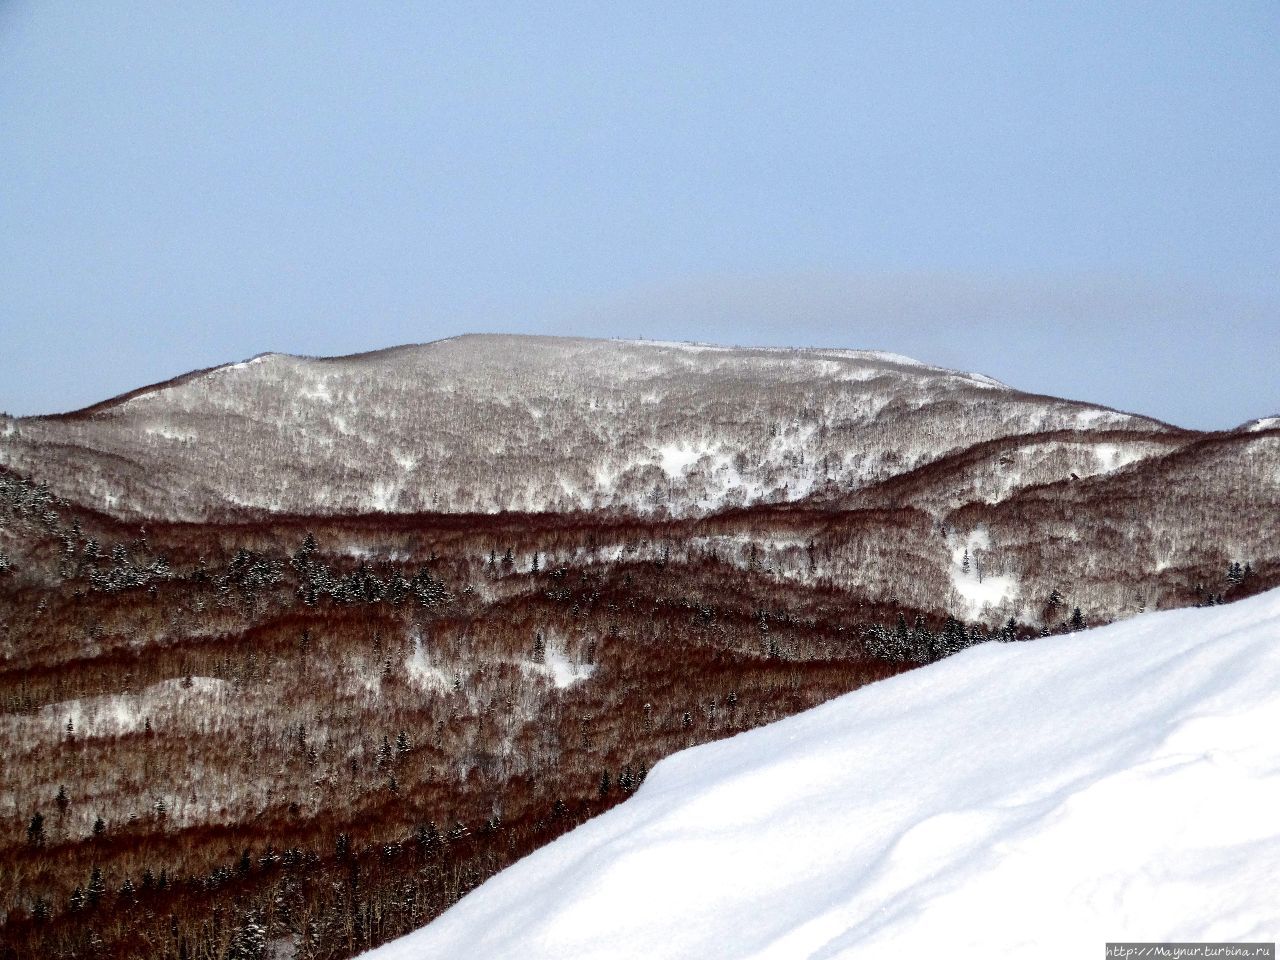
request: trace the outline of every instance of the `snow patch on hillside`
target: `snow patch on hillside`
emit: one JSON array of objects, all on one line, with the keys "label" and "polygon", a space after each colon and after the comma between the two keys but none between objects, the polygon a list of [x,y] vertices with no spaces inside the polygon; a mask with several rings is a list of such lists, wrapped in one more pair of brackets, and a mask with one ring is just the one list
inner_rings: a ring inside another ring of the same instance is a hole
[{"label": "snow patch on hillside", "polygon": [[328,379],[321,377],[317,377],[311,383],[300,390],[300,395],[308,399],[320,401],[324,403],[329,403],[333,401],[333,397],[329,387]]},{"label": "snow patch on hillside", "polygon": [[174,429],[163,424],[154,424],[144,427],[144,433],[149,436],[156,436],[163,439],[176,441],[182,443],[192,442],[199,439],[193,431]]},{"label": "snow patch on hillside", "polygon": [[398,466],[405,472],[413,472],[421,461],[421,457],[416,454],[399,450],[393,450],[393,457]]},{"label": "snow patch on hillside", "polygon": [[1245,424],[1242,429],[1248,432],[1258,432],[1273,429],[1280,428],[1280,416],[1259,418]]},{"label": "snow patch on hillside", "polygon": [[522,665],[527,671],[547,677],[556,689],[565,689],[576,683],[589,678],[595,671],[595,665],[577,663],[568,658],[556,643],[549,643],[546,649],[543,663],[528,662]]},{"label": "snow patch on hillside", "polygon": [[1280,590],[1228,606],[1150,614],[1082,633],[1017,644],[990,643],[866,688],[770,726],[677,754],[659,763],[635,796],[490,879],[426,928],[366,955],[381,960],[466,956],[477,960],[711,957],[774,960],[931,956],[942,946],[950,957],[1078,957],[1099,954],[1105,941],[1272,941],[1280,931],[1280,905],[1272,883],[1280,871],[1280,646]]},{"label": "snow patch on hillside", "polygon": [[218,368],[215,372],[226,373],[241,370],[261,364],[265,363],[282,355],[268,352],[253,357],[246,360],[224,365]]},{"label": "snow patch on hillside", "polygon": [[1009,389],[1007,384],[995,378],[979,373],[966,374],[971,379],[981,384],[994,388]]},{"label": "snow patch on hillside", "polygon": [[1007,574],[993,575],[983,575],[981,579],[975,574],[971,573],[967,575],[952,570],[953,587],[964,603],[963,618],[970,620],[986,619],[985,613],[1016,597],[1019,588],[1018,581],[1012,576]]},{"label": "snow patch on hillside", "polygon": [[392,512],[402,486],[402,482],[390,482],[378,480],[372,484],[369,501],[374,511],[383,512]]},{"label": "snow patch on hillside", "polygon": [[451,674],[432,661],[420,635],[415,634],[413,638],[413,651],[406,659],[404,665],[408,677],[421,688],[425,690],[444,692],[452,690],[456,680],[456,674]]},{"label": "snow patch on hillside", "polygon": [[1144,459],[1149,455],[1144,447],[1137,445],[1122,445],[1111,443],[1098,443],[1094,449],[1101,472],[1112,472],[1130,464]]},{"label": "snow patch on hillside", "polygon": [[1080,430],[1097,429],[1108,429],[1123,428],[1132,424],[1136,416],[1100,407],[1082,407],[1074,415],[1075,428]]},{"label": "snow patch on hillside", "polygon": [[41,726],[54,736],[64,733],[69,721],[75,735],[81,737],[102,737],[119,736],[144,730],[148,718],[156,721],[160,716],[183,710],[214,712],[222,708],[232,686],[227,681],[211,677],[192,677],[188,686],[183,680],[173,679],[150,685],[136,692],[89,696],[47,705],[37,714]]},{"label": "snow patch on hillside", "polygon": [[1019,590],[1018,580],[1010,574],[994,574],[984,570],[984,552],[990,549],[989,531],[984,527],[978,527],[964,536],[951,538],[949,572],[954,590],[964,605],[962,616],[968,620],[982,620],[988,612],[1017,597]]},{"label": "snow patch on hillside", "polygon": [[687,444],[683,442],[665,444],[657,450],[657,461],[660,468],[670,477],[680,476],[691,466],[704,456],[714,452],[715,446],[707,443],[695,444]]},{"label": "snow patch on hillside", "polygon": [[919,367],[923,368],[930,366],[909,356],[886,351],[867,350],[869,351],[849,351],[843,355],[856,359],[865,359],[891,363],[901,366]]}]

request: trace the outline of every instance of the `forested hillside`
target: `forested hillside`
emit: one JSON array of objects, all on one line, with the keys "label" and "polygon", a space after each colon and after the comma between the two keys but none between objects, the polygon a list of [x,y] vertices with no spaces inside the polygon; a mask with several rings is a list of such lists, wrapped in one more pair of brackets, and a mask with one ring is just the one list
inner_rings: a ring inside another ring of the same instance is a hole
[{"label": "forested hillside", "polygon": [[177,378],[74,413],[10,421],[0,433],[0,464],[47,480],[56,494],[121,516],[203,520],[268,512],[308,514],[605,510],[646,515],[699,515],[729,507],[798,501],[812,494],[851,492],[985,440],[1050,431],[1127,430],[1114,456],[1046,459],[1047,476],[1096,473],[1159,451],[1187,433],[1146,418],[1017,391],[985,377],[930,367],[900,356],[858,351],[732,349],[680,344],[529,337],[471,336],[351,357],[313,359],[274,354]]},{"label": "forested hillside", "polygon": [[1274,737],[1280,669],[1280,591],[1224,608],[1168,612],[1035,644],[989,645],[860,691],[761,730],[664,759],[634,798],[521,862],[476,890],[431,926],[369,954],[369,960],[465,956],[483,960],[668,960],[710,955],[725,960],[850,960],[887,955],[929,956],[944,944],[948,956],[976,960],[1029,955],[1064,960],[1100,953],[1106,943],[1222,944],[1203,951],[1247,952],[1246,943],[1269,943],[1280,925],[1280,903],[1269,886],[1280,865],[1280,827],[1273,813],[1280,791],[1280,742]]},{"label": "forested hillside", "polygon": [[328,361],[278,356],[189,375],[70,415],[4,421],[0,443],[0,958],[345,958],[423,925],[493,873],[633,794],[656,762],[679,750],[778,720],[865,685],[985,643],[1019,644],[1169,607],[1217,606],[1280,584],[1280,430],[1267,420],[1227,433],[1201,434],[1101,408],[1019,392],[990,380],[886,355],[841,351],[752,351],[669,344],[475,337]]}]

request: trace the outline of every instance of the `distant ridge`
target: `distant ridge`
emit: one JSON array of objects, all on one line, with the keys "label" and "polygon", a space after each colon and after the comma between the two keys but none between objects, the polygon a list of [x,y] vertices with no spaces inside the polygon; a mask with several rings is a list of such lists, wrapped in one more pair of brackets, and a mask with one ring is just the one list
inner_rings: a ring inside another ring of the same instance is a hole
[{"label": "distant ridge", "polygon": [[[464,336],[325,359],[270,353],[177,376],[68,413],[17,419],[15,435],[0,443],[0,463],[50,476],[61,496],[122,514],[196,520],[233,505],[296,513],[603,509],[685,515],[760,502],[793,502],[827,487],[851,492],[967,446],[1005,436],[1064,430],[1128,429],[1155,435],[1188,435],[1158,421],[1089,404],[1023,393],[985,376],[932,366],[882,351],[724,347],[702,344],[493,335]],[[113,454],[136,464],[167,493],[125,489],[107,472],[92,469],[96,454]],[[45,469],[40,464],[54,449],[82,450],[82,457],[60,455]]]}]

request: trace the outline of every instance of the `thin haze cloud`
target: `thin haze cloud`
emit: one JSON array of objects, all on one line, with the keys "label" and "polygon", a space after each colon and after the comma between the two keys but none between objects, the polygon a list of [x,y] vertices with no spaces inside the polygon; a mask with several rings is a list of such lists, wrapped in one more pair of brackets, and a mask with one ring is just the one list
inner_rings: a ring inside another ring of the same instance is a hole
[{"label": "thin haze cloud", "polygon": [[1274,302],[1230,297],[1189,284],[1157,283],[1107,276],[1014,279],[945,274],[838,275],[801,273],[771,276],[721,276],[659,288],[640,289],[608,301],[553,311],[569,318],[567,330],[584,335],[600,330],[663,339],[686,338],[747,346],[808,346],[892,350],[935,364],[990,375],[1021,389],[1095,402],[1197,428],[1219,430],[1280,409],[1280,382],[1271,371],[1272,361],[1256,346],[1274,342],[1279,310]]},{"label": "thin haze cloud", "polygon": [[1280,301],[1280,8],[1271,2],[1043,5],[914,3],[556,5],[440,3],[360,9],[334,3],[198,4],[9,0],[0,18],[0,409],[27,414],[72,408],[174,374],[271,350],[326,356],[483,330],[879,348],[989,373],[1020,387],[1105,402],[1191,426],[1221,427],[1280,408],[1272,362]]}]

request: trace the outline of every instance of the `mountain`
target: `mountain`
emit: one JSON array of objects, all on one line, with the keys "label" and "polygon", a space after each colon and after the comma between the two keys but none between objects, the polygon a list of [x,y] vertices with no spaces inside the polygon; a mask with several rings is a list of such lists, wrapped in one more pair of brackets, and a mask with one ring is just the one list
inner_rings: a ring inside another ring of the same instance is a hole
[{"label": "mountain", "polygon": [[873,684],[789,719],[674,755],[658,764],[635,796],[493,877],[424,929],[365,955],[371,960],[466,956],[482,960],[662,958],[848,958],[928,955],[941,947],[957,957],[1035,956],[1073,958],[1099,952],[1107,941],[1274,941],[1280,933],[1280,907],[1270,882],[1280,871],[1280,741],[1272,734],[1280,720],[1280,590],[1224,607],[1150,614],[1120,624],[1027,644],[984,644],[930,666]]},{"label": "mountain", "polygon": [[1196,435],[1140,416],[1019,391],[984,376],[945,370],[891,354],[841,350],[732,349],[705,345],[514,336],[467,336],[348,357],[317,359],[274,354],[186,375],[68,414],[10,420],[0,431],[0,465],[47,480],[56,495],[121,516],[197,521],[265,512],[304,514],[609,510],[646,515],[690,516],[763,503],[834,500],[992,441],[1045,436],[1044,443],[1022,443],[1022,455],[1035,460],[1016,479],[1010,471],[974,491],[1000,497],[1022,484],[1114,471],[1189,441]]},{"label": "mountain", "polygon": [[[0,463],[72,503],[127,520],[250,521],[278,516],[399,515],[508,512],[695,522],[658,531],[671,551],[708,550],[732,564],[811,582],[850,585],[871,600],[975,618],[1054,626],[1078,605],[1093,622],[1212,598],[1231,563],[1250,564],[1251,572],[1280,577],[1271,546],[1280,534],[1280,427],[1267,418],[1226,433],[1199,433],[1097,406],[1021,392],[982,375],[957,372],[878,352],[723,348],[708,345],[512,336],[466,336],[350,357],[313,359],[273,354],[176,378],[70,414],[12,420],[0,430]],[[352,547],[377,555],[377,542]],[[1056,592],[1067,606],[1045,607]]]},{"label": "mountain", "polygon": [[[0,421],[0,743],[0,957],[90,956],[138,960],[279,956],[342,960],[421,927],[499,871],[626,800],[665,756],[769,724],[923,665],[969,664],[980,677],[962,691],[925,679],[892,680],[866,702],[901,701],[900,719],[833,727],[829,770],[778,765],[768,784],[829,783],[865,838],[906,835],[881,861],[916,877],[964,850],[947,825],[998,834],[1008,799],[966,790],[951,756],[965,760],[993,788],[1011,782],[994,763],[1037,745],[1063,770],[1088,772],[1087,758],[1052,750],[1040,718],[1064,697],[1063,732],[1083,722],[1067,664],[1056,683],[1017,670],[1054,650],[1094,650],[1080,630],[1155,609],[1231,604],[1280,585],[1280,429],[1266,419],[1229,432],[1201,433],[880,353],[514,337],[469,337],[345,358],[309,359],[271,354],[144,388],[72,414]],[[1125,642],[1087,662],[1095,691],[1131,693],[1123,680],[1166,642],[1148,631],[1149,650]],[[870,847],[853,848],[817,797],[812,824],[840,840],[846,879],[813,899],[856,897]],[[879,765],[895,755],[912,761],[980,812],[944,814],[928,777]],[[685,760],[661,766],[640,795],[680,800]],[[1123,748],[1134,733],[1115,710],[1097,723]],[[856,774],[889,798],[882,809],[850,786]],[[809,831],[781,807],[765,811],[792,825],[807,856]],[[760,903],[740,929],[755,938],[771,906]],[[784,946],[804,940],[783,912],[776,928]],[[1195,670],[1215,666],[1177,644]],[[1046,772],[1027,758],[1030,782]]]}]

